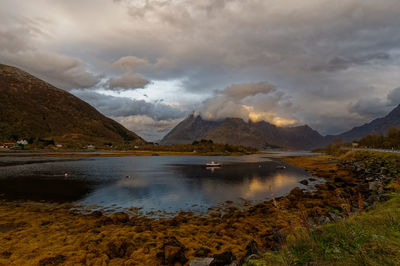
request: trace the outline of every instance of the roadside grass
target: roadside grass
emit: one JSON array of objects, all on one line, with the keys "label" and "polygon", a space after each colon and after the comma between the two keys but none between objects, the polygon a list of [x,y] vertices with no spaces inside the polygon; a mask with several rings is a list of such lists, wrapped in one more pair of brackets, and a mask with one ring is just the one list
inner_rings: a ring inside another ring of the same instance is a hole
[{"label": "roadside grass", "polygon": [[389,200],[383,203],[378,204],[376,208],[334,223],[324,225],[310,231],[301,228],[297,229],[296,238],[292,235],[289,236],[281,251],[276,253],[265,253],[262,259],[250,261],[247,265],[359,265],[400,265],[400,195],[397,193],[392,193]]}]

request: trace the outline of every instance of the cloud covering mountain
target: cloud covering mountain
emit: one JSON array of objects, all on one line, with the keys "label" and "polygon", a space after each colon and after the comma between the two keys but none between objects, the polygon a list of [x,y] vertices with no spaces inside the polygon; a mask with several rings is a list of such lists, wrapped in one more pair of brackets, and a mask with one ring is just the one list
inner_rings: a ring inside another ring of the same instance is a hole
[{"label": "cloud covering mountain", "polygon": [[[197,1],[159,0],[137,1],[124,0],[70,1],[44,1],[0,0],[0,62],[20,67],[65,90],[85,90],[85,98],[90,93],[99,93],[108,97],[119,96],[153,104],[163,100],[163,104],[172,108],[160,110],[167,119],[159,119],[152,115],[140,120],[144,112],[133,106],[129,116],[119,116],[124,121],[137,121],[150,132],[152,123],[148,123],[148,117],[165,125],[176,120],[175,110],[180,109],[182,118],[195,109],[212,118],[234,116],[259,118],[278,124],[307,124],[324,134],[337,133],[364,123],[385,113],[399,103],[398,90],[400,83],[400,46],[400,2],[396,0],[353,0],[334,2],[326,0],[283,1],[263,0],[213,0]],[[110,97],[109,107],[106,100],[97,109],[120,112]],[[267,84],[273,89],[254,94],[254,84]],[[154,134],[160,137],[162,133],[156,129]],[[159,86],[167,83],[171,86]]]}]

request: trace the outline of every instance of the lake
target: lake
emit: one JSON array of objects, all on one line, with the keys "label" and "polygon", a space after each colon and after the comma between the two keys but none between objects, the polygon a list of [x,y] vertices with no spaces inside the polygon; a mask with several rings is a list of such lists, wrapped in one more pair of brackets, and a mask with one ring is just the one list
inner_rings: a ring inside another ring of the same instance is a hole
[{"label": "lake", "polygon": [[[0,195],[7,200],[25,200],[59,202],[75,202],[83,208],[93,209],[98,208],[108,211],[125,210],[138,210],[142,213],[161,211],[171,213],[182,210],[206,211],[210,207],[221,205],[229,201],[238,205],[246,203],[251,204],[288,194],[295,187],[309,189],[321,180],[310,182],[311,186],[303,186],[299,181],[310,178],[310,174],[302,169],[285,163],[276,158],[288,153],[274,153],[272,154],[259,154],[244,156],[209,157],[205,156],[160,156],[138,157],[72,157],[68,158],[46,157],[22,157],[6,156],[0,157]],[[205,168],[205,162],[216,161],[223,165],[219,168]],[[304,153],[292,153],[289,155],[304,155]]]}]

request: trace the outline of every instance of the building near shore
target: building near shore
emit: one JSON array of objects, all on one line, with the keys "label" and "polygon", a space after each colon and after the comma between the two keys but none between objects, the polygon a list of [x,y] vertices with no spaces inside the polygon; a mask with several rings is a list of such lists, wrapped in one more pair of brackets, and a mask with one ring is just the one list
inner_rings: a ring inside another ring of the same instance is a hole
[{"label": "building near shore", "polygon": [[3,143],[2,147],[6,149],[10,149],[16,147],[17,145],[17,143],[13,143],[9,142],[11,143]]}]

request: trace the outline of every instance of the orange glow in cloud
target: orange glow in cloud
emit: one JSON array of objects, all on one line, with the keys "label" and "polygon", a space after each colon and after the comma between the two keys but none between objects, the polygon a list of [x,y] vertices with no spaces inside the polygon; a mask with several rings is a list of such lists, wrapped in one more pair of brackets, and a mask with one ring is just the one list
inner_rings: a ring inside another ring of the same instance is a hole
[{"label": "orange glow in cloud", "polygon": [[249,106],[243,105],[243,109],[244,107],[248,112],[248,118],[252,121],[254,122],[265,121],[269,122],[277,126],[285,126],[292,125],[296,123],[296,120],[283,118],[278,116],[276,113],[270,112],[259,112],[255,111],[253,107]]}]

